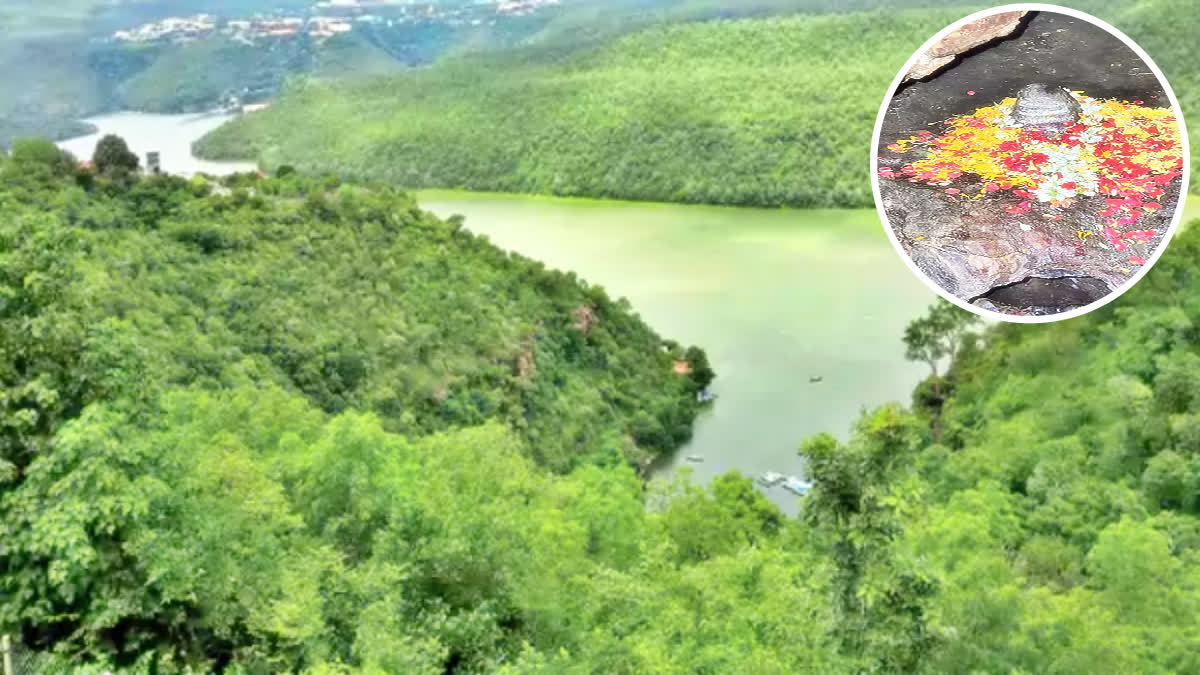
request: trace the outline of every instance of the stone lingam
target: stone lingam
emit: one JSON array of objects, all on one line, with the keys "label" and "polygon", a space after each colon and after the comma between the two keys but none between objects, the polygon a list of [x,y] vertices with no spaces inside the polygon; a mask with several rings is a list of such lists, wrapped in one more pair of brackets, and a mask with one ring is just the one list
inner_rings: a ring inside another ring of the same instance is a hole
[{"label": "stone lingam", "polygon": [[1012,118],[1021,126],[1039,129],[1052,139],[1060,136],[1066,128],[1079,120],[1081,113],[1081,106],[1066,89],[1041,83],[1033,83],[1024,87],[1017,92]]}]

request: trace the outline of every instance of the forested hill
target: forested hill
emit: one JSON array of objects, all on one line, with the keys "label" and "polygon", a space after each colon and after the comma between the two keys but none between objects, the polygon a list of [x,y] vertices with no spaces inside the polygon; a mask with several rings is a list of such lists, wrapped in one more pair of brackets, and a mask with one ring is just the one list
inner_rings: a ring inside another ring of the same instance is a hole
[{"label": "forested hill", "polygon": [[610,299],[603,289],[497,248],[462,228],[462,222],[436,220],[401,193],[294,176],[254,181],[231,190],[202,181],[165,176],[114,182],[83,173],[72,184],[73,164],[45,141],[19,143],[0,180],[5,209],[3,263],[8,321],[46,322],[45,333],[5,333],[6,339],[28,339],[26,361],[5,364],[26,388],[36,382],[40,394],[19,387],[3,399],[11,411],[33,405],[39,412],[34,427],[11,429],[26,459],[37,449],[28,435],[94,401],[177,386],[225,387],[235,382],[272,383],[305,396],[316,408],[333,413],[349,408],[374,411],[391,430],[420,434],[499,420],[518,431],[541,462],[561,471],[615,451],[639,460],[676,447],[689,436],[697,389],[707,383],[699,367],[690,378],[672,374],[673,359],[703,360],[702,352],[670,346],[640,321],[625,301]]},{"label": "forested hill", "polygon": [[[507,52],[449,58],[428,69],[359,82],[297,85],[268,113],[251,115],[219,129],[197,144],[200,153],[211,158],[259,158],[267,167],[283,163],[355,177],[375,176],[410,187],[440,187],[738,205],[871,206],[866,154],[878,106],[895,73],[927,38],[974,7],[857,12],[698,22],[670,22],[574,47],[555,42]],[[1139,42],[1166,72],[1186,111],[1195,109],[1200,89],[1200,61],[1181,16],[1191,15],[1191,4],[1183,0],[1140,0],[1121,3],[1069,3],[1109,20]]]},{"label": "forested hill", "polygon": [[247,116],[220,129],[197,144],[199,155],[215,158],[258,156],[267,166],[290,163],[304,170],[328,170],[351,176],[376,176],[404,185],[725,204],[827,206],[870,203],[869,185],[864,180],[864,129],[871,130],[883,88],[924,37],[960,15],[954,11],[916,11],[662,24],[583,50],[555,45],[445,60],[423,71],[358,83],[307,83],[288,91],[267,114]]},{"label": "forested hill", "polygon": [[1185,229],[1143,282],[1099,312],[1050,326],[999,325],[976,335],[956,308],[941,305],[904,336],[916,358],[932,354],[930,338],[956,333],[949,375],[920,384],[909,409],[893,403],[864,414],[845,443],[823,434],[802,443],[815,484],[796,519],[784,518],[747,479],[730,473],[704,489],[680,481],[645,489],[629,461],[633,446],[665,449],[687,434],[704,369],[678,377],[671,362],[682,356],[701,366],[703,353],[665,344],[619,302],[569,276],[547,271],[427,214],[401,193],[297,176],[233,178],[227,186],[169,178],[135,179],[101,161],[99,176],[81,172],[48,142],[30,142],[0,165],[0,377],[0,632],[12,633],[34,672],[558,673],[961,673],[1187,673],[1200,671],[1200,229]]}]

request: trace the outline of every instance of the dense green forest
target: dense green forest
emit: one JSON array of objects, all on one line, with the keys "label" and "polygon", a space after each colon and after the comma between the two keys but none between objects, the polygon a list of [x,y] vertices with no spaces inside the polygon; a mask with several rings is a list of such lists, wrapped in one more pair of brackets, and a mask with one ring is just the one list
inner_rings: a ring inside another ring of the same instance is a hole
[{"label": "dense green forest", "polygon": [[[912,52],[942,27],[968,13],[971,7],[830,13],[803,13],[782,17],[704,21],[704,3],[678,3],[681,7],[638,16],[616,10],[570,13],[543,32],[553,35],[571,25],[598,25],[604,39],[564,42],[548,38],[519,50],[448,58],[422,71],[356,82],[297,83],[268,114],[242,119],[215,131],[197,145],[208,158],[259,158],[268,166],[284,162],[309,170],[326,170],[350,177],[379,176],[403,185],[742,205],[867,206],[873,204],[864,170],[864,130],[871,129],[884,91]],[[1108,19],[1140,43],[1165,71],[1187,111],[1195,107],[1200,65],[1181,17],[1191,9],[1183,0],[1143,0],[1124,4],[1070,3]],[[768,14],[790,4],[780,1],[759,8]],[[641,23],[665,17],[679,19],[646,26]]]},{"label": "dense green forest", "polygon": [[863,175],[862,129],[871,129],[882,89],[923,37],[957,17],[958,13],[921,11],[894,14],[831,15],[660,25],[585,50],[557,45],[446,60],[424,71],[354,83],[296,83],[266,115],[240,119],[202,140],[196,150],[206,157],[258,156],[267,164],[290,163],[304,170],[324,169],[352,177],[378,176],[405,185],[710,203],[827,206],[870,202],[869,186]]},{"label": "dense green forest", "polygon": [[[438,221],[392,187],[342,184],[281,169],[277,177],[235,176],[222,183],[131,175],[115,142],[94,176],[46,142],[30,141],[0,166],[0,387],[0,631],[12,632],[44,672],[310,672],[502,673],[1083,672],[1184,673],[1200,669],[1200,288],[1200,228],[1185,229],[1146,279],[1111,305],[1066,323],[972,328],[955,307],[937,306],[903,335],[913,359],[953,356],[950,371],[918,385],[909,408],[892,403],[865,413],[845,442],[823,434],[800,445],[815,484],[796,518],[785,518],[746,478],[731,473],[700,489],[684,479],[642,486],[635,464],[686,439],[696,408],[694,393],[712,377],[701,351],[661,339],[598,287],[497,249],[455,220]],[[688,377],[671,372],[677,357],[700,366]]]},{"label": "dense green forest", "polygon": [[[549,28],[538,46],[500,56],[454,58],[425,71],[363,85],[296,81],[282,103],[210,140],[258,144],[271,174],[189,179],[135,174],[136,161],[112,138],[89,170],[45,140],[20,141],[0,162],[0,538],[0,633],[13,635],[32,672],[225,673],[1200,673],[1200,224],[1183,230],[1139,285],[1088,316],[1048,325],[983,325],[943,302],[900,334],[910,358],[939,366],[907,401],[866,411],[847,435],[795,439],[815,487],[788,518],[745,477],[732,472],[701,488],[686,478],[646,483],[642,468],[687,440],[713,373],[703,352],[655,334],[628,303],[583,280],[495,247],[458,218],[436,219],[396,184],[431,184],[738,203],[857,204],[867,189],[861,147],[886,83],[917,43],[960,13],[917,11],[645,25],[623,19],[587,47],[559,43]],[[1146,1],[1109,17],[1157,57],[1188,107],[1197,75],[1178,20],[1189,5]],[[361,51],[332,56],[325,65],[355,69]],[[656,12],[702,11],[663,2]]]}]

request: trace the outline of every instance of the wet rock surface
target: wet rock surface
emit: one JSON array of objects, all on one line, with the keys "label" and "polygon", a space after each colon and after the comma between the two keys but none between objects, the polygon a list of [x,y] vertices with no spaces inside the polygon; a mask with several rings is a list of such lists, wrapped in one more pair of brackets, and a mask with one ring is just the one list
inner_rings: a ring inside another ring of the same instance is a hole
[{"label": "wet rock surface", "polygon": [[[979,193],[984,184],[969,174],[951,184],[962,193],[949,196],[945,188],[904,180],[879,179],[881,204],[899,244],[923,273],[953,295],[995,312],[1048,315],[1086,305],[1124,285],[1138,270],[1130,256],[1150,258],[1161,239],[1119,252],[1100,235],[1107,225],[1097,212],[1104,209],[1104,196],[1079,198],[1064,209],[1035,201],[1031,210],[1015,214],[1006,209],[1018,201],[1008,192],[968,200],[963,195]],[[926,130],[938,133],[944,120],[1016,96],[1014,115],[1052,135],[1079,117],[1079,104],[1065,90],[1081,90],[1096,98],[1138,99],[1169,107],[1169,101],[1156,75],[1120,40],[1088,22],[1061,14],[1030,12],[1012,36],[970,54],[928,80],[908,82],[894,96],[880,131],[879,166],[897,170],[917,157],[887,151],[886,145]],[[1136,227],[1166,232],[1179,197],[1179,180],[1165,186],[1161,211],[1141,217]]]}]

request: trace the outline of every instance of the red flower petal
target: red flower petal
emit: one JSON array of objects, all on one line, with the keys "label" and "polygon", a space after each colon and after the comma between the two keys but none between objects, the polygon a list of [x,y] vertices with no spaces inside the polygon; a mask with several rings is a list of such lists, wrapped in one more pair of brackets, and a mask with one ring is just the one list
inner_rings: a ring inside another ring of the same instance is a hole
[{"label": "red flower petal", "polygon": [[969,90],[965,93],[967,93],[967,95],[975,95],[976,92],[973,90]]},{"label": "red flower petal", "polygon": [[1147,261],[1143,258],[1138,256],[1131,256],[1129,259],[1129,263],[1133,265],[1144,265]]}]

